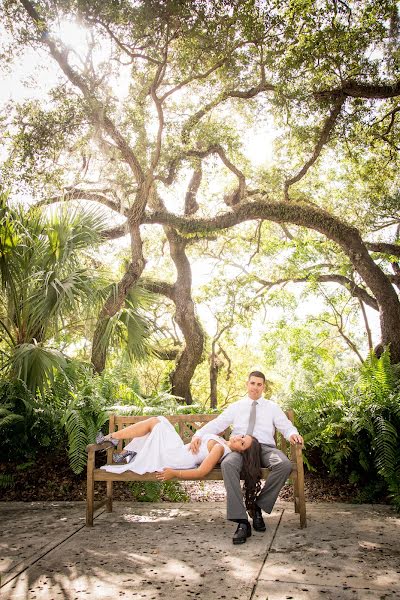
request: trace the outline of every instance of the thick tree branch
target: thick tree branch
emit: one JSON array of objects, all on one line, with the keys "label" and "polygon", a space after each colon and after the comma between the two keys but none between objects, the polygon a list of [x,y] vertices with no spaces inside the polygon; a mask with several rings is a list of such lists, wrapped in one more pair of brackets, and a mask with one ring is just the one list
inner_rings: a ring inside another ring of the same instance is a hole
[{"label": "thick tree branch", "polygon": [[185,215],[190,215],[196,213],[199,207],[197,200],[197,193],[201,184],[202,176],[202,165],[200,160],[198,166],[194,170],[190,181],[188,187],[185,197],[185,206],[184,211]]},{"label": "thick tree branch", "polygon": [[151,215],[147,215],[144,222],[168,224],[185,233],[193,233],[199,231],[206,233],[220,229],[225,229],[242,222],[257,219],[264,219],[279,223],[290,223],[315,230],[326,236],[341,247],[350,260],[354,267],[371,291],[377,302],[379,308],[382,336],[386,343],[391,343],[396,353],[395,361],[400,361],[400,348],[398,344],[398,334],[392,324],[400,322],[400,304],[396,293],[388,278],[370,256],[358,230],[320,208],[303,203],[259,201],[239,203],[232,211],[224,213],[210,219],[195,219],[191,217],[181,217],[167,213],[155,213]]},{"label": "thick tree branch", "polygon": [[157,97],[157,89],[161,84],[165,75],[168,58],[168,42],[167,40],[163,55],[163,60],[158,67],[150,89],[150,95],[155,105],[158,117],[158,128],[155,148],[151,160],[151,170],[154,171],[160,159],[162,143],[162,136],[165,122],[164,119],[164,114],[161,100]]},{"label": "thick tree branch", "polygon": [[335,102],[334,106],[331,111],[329,117],[326,119],[320,135],[315,147],[312,155],[296,175],[291,178],[287,179],[284,185],[284,195],[286,200],[289,200],[289,187],[304,177],[310,168],[316,161],[320,155],[324,146],[328,141],[330,135],[340,114],[345,98],[344,96],[340,96]]},{"label": "thick tree branch", "polygon": [[103,232],[102,237],[107,240],[113,240],[118,239],[127,235],[131,232],[129,232],[128,224],[126,222],[125,224],[109,229]]},{"label": "thick tree branch", "polygon": [[206,71],[203,73],[198,74],[188,77],[184,80],[177,84],[166,92],[160,97],[160,102],[162,103],[171,95],[185,86],[195,81],[205,79],[219,68],[224,65],[227,61],[227,56],[216,63]]},{"label": "thick tree branch", "polygon": [[315,98],[319,99],[330,98],[339,98],[343,96],[358,98],[375,99],[381,99],[392,98],[400,95],[400,80],[391,84],[386,84],[380,85],[376,84],[360,83],[350,80],[341,87],[335,88],[331,90],[322,90],[314,94]]},{"label": "thick tree branch", "polygon": [[[168,90],[159,98],[162,103],[168,97],[185,86],[195,81],[203,80],[227,63],[229,59],[231,59],[233,53],[239,48],[248,45],[248,42],[240,42],[235,44],[230,48],[226,50],[226,56],[218,61],[208,69],[205,72],[191,75]],[[242,94],[252,94],[256,88],[252,88],[252,90],[247,92],[232,92],[232,94],[238,94],[238,97],[243,97]],[[265,78],[260,86],[265,85]]]},{"label": "thick tree branch", "polygon": [[239,201],[244,197],[246,189],[246,185],[245,178],[244,174],[229,160],[222,146],[218,144],[214,144],[206,150],[202,151],[194,150],[190,150],[186,152],[186,156],[193,156],[201,158],[204,158],[212,154],[217,154],[220,158],[223,163],[238,179],[239,185]]},{"label": "thick tree branch", "polygon": [[168,175],[165,177],[161,175],[155,175],[154,179],[162,182],[164,185],[169,186],[173,183],[176,176],[178,167],[184,158],[183,154],[173,158],[170,162],[168,166]]},{"label": "thick tree branch", "polygon": [[388,243],[380,242],[375,243],[369,242],[365,242],[367,249],[373,252],[381,253],[390,255],[400,257],[400,245]]},{"label": "thick tree branch", "polygon": [[313,228],[324,234],[327,228],[336,237],[337,226],[343,227],[349,236],[358,230],[344,223],[332,215],[320,208],[303,203],[289,204],[282,202],[255,200],[250,202],[244,202],[233,209],[220,214],[212,218],[197,219],[181,216],[164,211],[156,211],[152,213],[146,213],[142,222],[146,224],[158,223],[171,226],[185,233],[194,233],[199,232],[206,233],[229,228],[240,223],[250,220],[265,219],[280,223],[292,223],[296,225]]},{"label": "thick tree branch", "polygon": [[173,301],[175,301],[175,296],[176,292],[174,284],[169,283],[164,281],[159,281],[149,279],[145,277],[146,278],[141,278],[140,283],[141,287],[152,293],[163,295]]},{"label": "thick tree branch", "polygon": [[77,200],[93,201],[101,204],[120,214],[121,209],[120,204],[115,201],[110,199],[106,194],[108,192],[112,193],[111,190],[98,191],[94,190],[88,190],[73,188],[75,189],[66,189],[62,195],[44,199],[38,202],[37,205],[47,205],[59,202],[65,202]]},{"label": "thick tree branch", "polygon": [[325,274],[318,275],[313,274],[303,277],[283,278],[273,281],[267,281],[259,277],[255,277],[256,281],[262,284],[265,288],[269,289],[274,286],[290,282],[295,283],[309,283],[314,281],[322,283],[337,283],[345,287],[353,297],[355,297],[375,310],[379,310],[377,301],[364,289],[354,283],[351,279],[339,274],[331,274],[323,275]]},{"label": "thick tree branch", "polygon": [[166,350],[164,349],[157,349],[157,348],[153,350],[155,354],[158,359],[168,361],[172,361],[176,360],[181,352],[182,352],[182,348],[174,348]]},{"label": "thick tree branch", "polygon": [[182,128],[182,140],[184,144],[188,144],[190,133],[200,120],[209,112],[225,101],[230,98],[234,98],[249,99],[254,97],[260,93],[266,91],[274,91],[277,87],[262,80],[258,85],[244,91],[236,90],[226,91],[222,93],[190,117]]},{"label": "thick tree branch", "polygon": [[151,96],[156,107],[158,118],[159,123],[157,133],[156,143],[155,147],[151,161],[151,170],[154,171],[160,159],[162,142],[162,136],[165,122],[164,121],[164,115],[162,107],[162,104],[157,96],[156,91],[154,86],[152,86],[151,91]]}]

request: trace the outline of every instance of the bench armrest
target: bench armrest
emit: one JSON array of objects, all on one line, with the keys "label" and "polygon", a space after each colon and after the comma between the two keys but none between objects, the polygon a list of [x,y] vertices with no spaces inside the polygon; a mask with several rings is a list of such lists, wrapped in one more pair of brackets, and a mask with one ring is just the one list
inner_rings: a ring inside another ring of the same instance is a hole
[{"label": "bench armrest", "polygon": [[90,444],[86,446],[86,450],[88,454],[102,450],[106,450],[112,448],[113,444],[110,442],[104,442],[100,444]]},{"label": "bench armrest", "polygon": [[302,452],[304,447],[302,443],[300,443],[296,442],[293,446],[293,444],[290,445],[291,457],[292,462],[296,463],[298,469],[301,464],[301,467],[303,467],[303,461]]}]

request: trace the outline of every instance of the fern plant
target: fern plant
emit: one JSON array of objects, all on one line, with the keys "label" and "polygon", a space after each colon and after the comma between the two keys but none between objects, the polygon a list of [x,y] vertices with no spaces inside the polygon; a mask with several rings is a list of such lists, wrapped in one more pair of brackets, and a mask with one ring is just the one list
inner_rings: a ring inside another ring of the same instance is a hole
[{"label": "fern plant", "polygon": [[15,479],[13,474],[1,473],[0,476],[0,489],[4,489],[9,488],[14,486],[15,480]]},{"label": "fern plant", "polygon": [[400,510],[400,450],[399,443],[400,421],[400,383],[396,367],[390,363],[390,352],[388,348],[379,359],[372,353],[361,369],[360,377],[356,391],[361,391],[360,414],[359,419],[371,436],[371,446],[374,456],[374,463],[378,474],[385,481],[392,501],[398,510]]},{"label": "fern plant", "polygon": [[358,372],[339,373],[331,383],[323,383],[312,391],[298,392],[292,399],[291,405],[297,413],[299,420],[299,427],[304,434],[308,461],[314,466],[320,459],[331,475],[346,477],[361,487],[363,500],[371,500],[382,495],[384,489],[400,512],[400,446],[399,442],[400,422],[400,385],[397,367],[391,364],[389,349],[378,359],[374,354],[370,355]]},{"label": "fern plant", "polygon": [[81,398],[75,397],[66,411],[62,421],[64,427],[68,438],[68,454],[71,468],[75,474],[81,473],[86,466],[87,459],[86,446],[90,443],[94,443],[97,431],[99,431],[108,419],[108,414],[105,409],[101,408],[92,399],[86,399],[82,402]]}]

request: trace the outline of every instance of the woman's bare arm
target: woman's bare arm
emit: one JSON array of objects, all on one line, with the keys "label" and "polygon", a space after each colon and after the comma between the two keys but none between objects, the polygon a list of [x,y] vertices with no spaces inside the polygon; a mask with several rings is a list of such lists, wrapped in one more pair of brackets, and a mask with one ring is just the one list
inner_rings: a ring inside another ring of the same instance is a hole
[{"label": "woman's bare arm", "polygon": [[156,476],[158,480],[165,481],[174,478],[193,480],[194,479],[201,479],[211,471],[221,459],[224,453],[224,448],[221,444],[217,443],[213,447],[206,458],[204,460],[196,469],[183,469],[181,470],[169,468],[164,469],[162,472],[158,472]]}]

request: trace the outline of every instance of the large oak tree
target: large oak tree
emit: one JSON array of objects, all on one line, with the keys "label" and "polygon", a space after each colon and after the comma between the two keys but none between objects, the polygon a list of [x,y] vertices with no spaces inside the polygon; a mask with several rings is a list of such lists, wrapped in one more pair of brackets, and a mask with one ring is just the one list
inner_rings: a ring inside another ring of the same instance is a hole
[{"label": "large oak tree", "polygon": [[[46,181],[41,195],[48,200],[90,200],[102,203],[125,217],[125,225],[110,229],[110,239],[130,233],[132,259],[115,295],[109,297],[100,313],[93,341],[92,362],[99,372],[105,367],[106,350],[99,342],[109,319],[119,309],[132,286],[145,274],[146,258],[143,251],[143,225],[162,225],[176,271],[175,281],[150,281],[147,286],[174,301],[177,320],[186,341],[172,377],[173,390],[190,402],[190,379],[203,353],[204,335],[195,313],[191,292],[191,271],[187,248],[197,239],[251,220],[268,220],[294,229],[307,228],[335,243],[360,279],[357,289],[337,274],[320,270],[319,277],[329,277],[370,299],[380,316],[382,346],[390,345],[392,361],[400,362],[400,302],[385,262],[375,260],[377,255],[399,257],[399,246],[371,238],[378,217],[397,223],[396,180],[400,83],[398,40],[398,15],[396,2],[371,0],[356,3],[333,0],[310,1],[154,2],[36,2],[22,0],[5,4],[5,16],[14,47],[32,46],[44,50],[61,70],[60,86],[51,98],[55,107],[38,112],[35,106],[21,109],[12,125],[20,130],[11,152],[15,174],[18,158],[21,175],[27,164],[48,176],[46,166],[67,149],[83,163],[69,180],[57,170],[59,194],[49,193],[56,180]],[[261,170],[249,162],[242,139],[246,122],[253,128],[259,119],[274,119],[277,139],[274,165]],[[62,24],[74,19],[84,27],[90,39],[85,56],[78,57],[62,40]],[[217,194],[207,187],[213,168],[225,183],[225,191]],[[326,179],[325,174],[329,157],[337,163],[337,181]],[[344,173],[354,185],[343,186]],[[70,156],[69,173],[74,172]]]}]

